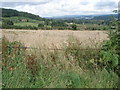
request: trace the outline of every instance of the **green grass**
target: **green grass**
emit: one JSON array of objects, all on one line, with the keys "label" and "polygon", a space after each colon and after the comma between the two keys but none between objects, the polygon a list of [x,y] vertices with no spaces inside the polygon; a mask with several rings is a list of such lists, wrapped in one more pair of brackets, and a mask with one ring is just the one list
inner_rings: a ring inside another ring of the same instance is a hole
[{"label": "green grass", "polygon": [[0,21],[0,28],[2,25],[2,21]]},{"label": "green grass", "polygon": [[8,17],[3,17],[4,20],[11,20],[16,23],[17,22],[21,22],[18,20],[26,19],[30,22],[37,23],[42,22],[37,20],[36,20],[24,17],[12,17],[6,18]]},{"label": "green grass", "polygon": [[[28,25],[38,27],[39,22],[40,23],[45,25],[43,28],[44,29],[62,29],[60,30],[68,29],[72,29],[70,23],[69,25],[64,27],[62,26],[53,26],[53,27],[50,25],[46,25],[45,26],[46,21],[41,21],[43,20],[39,21],[41,20],[36,20],[24,17],[5,17],[1,18],[4,20],[8,20],[13,21],[14,25],[19,26],[27,26],[25,25],[30,26]],[[89,23],[85,23],[84,25],[82,24],[74,24],[77,25],[77,30],[114,30],[109,27],[111,26],[103,25],[93,24]],[[28,20],[26,22],[22,21],[20,21],[24,19]],[[100,22],[99,20],[98,22]],[[57,21],[56,23],[58,23]]]},{"label": "green grass", "polygon": [[16,23],[13,25],[20,26],[33,26],[37,27],[39,25],[37,23],[27,22],[18,22],[20,23]]},{"label": "green grass", "polygon": [[110,29],[109,26],[105,25],[92,24],[83,24],[85,25],[81,24],[76,25],[78,26],[78,30],[109,30]]},{"label": "green grass", "polygon": [[[17,47],[20,46],[24,46],[24,45],[18,42],[8,42],[4,37],[3,42],[3,58],[2,62],[3,68],[2,74],[3,82],[3,88],[116,88],[118,83],[118,78],[117,74],[112,71],[112,70],[108,72],[105,68],[104,66],[100,66],[100,65],[96,63],[103,58],[99,56],[99,51],[88,48],[88,50],[79,50],[83,48],[78,42],[72,43],[72,41],[66,46],[65,46],[64,50],[60,51],[57,50],[51,51],[44,47],[46,49],[44,50],[34,50],[27,52],[29,51],[25,49],[13,48],[6,48],[6,46],[12,47],[11,46]],[[77,49],[75,50],[70,50],[72,49]]]},{"label": "green grass", "polygon": [[[1,64],[2,62],[2,38],[0,38],[0,62]],[[0,83],[2,83],[2,71],[1,69],[0,72]],[[2,65],[0,64],[0,70],[2,67]],[[0,90],[2,87],[2,85],[0,85]]]},{"label": "green grass", "polygon": [[[42,22],[43,21],[40,21],[28,18],[24,17],[12,17],[6,18],[8,17],[3,17],[3,20],[8,20],[13,21],[14,25],[17,26],[20,28],[22,27],[31,26],[38,27],[38,24]],[[24,19],[28,21],[20,21]],[[20,26],[21,27],[19,27],[19,26]]]}]

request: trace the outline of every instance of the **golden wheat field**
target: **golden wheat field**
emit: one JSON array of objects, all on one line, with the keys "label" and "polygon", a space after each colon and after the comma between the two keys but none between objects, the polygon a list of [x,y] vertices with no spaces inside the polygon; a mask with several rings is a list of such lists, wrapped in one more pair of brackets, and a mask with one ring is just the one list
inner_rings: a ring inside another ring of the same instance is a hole
[{"label": "golden wheat field", "polygon": [[82,45],[86,45],[93,46],[97,44],[103,42],[101,41],[109,39],[106,37],[108,36],[106,31],[80,31],[64,30],[16,30],[8,29],[10,30],[3,29],[1,33],[2,33],[2,36],[4,36],[10,41],[19,41],[25,45],[25,46],[30,47],[37,47],[35,48],[39,47],[40,48],[42,46],[47,46],[48,48],[52,48],[56,46],[58,48],[62,47],[63,44],[67,44],[68,41],[74,42],[76,40],[80,42],[81,42]]}]

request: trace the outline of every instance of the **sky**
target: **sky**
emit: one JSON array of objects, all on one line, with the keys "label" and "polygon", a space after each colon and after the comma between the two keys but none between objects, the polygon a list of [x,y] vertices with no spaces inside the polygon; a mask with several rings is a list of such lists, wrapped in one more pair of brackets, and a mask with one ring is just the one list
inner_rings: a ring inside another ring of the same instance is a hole
[{"label": "sky", "polygon": [[93,15],[106,14],[110,14],[114,13],[111,11],[118,9],[118,4],[119,0],[28,0],[24,1],[20,0],[10,0],[4,1],[6,0],[1,0],[2,4],[1,6],[0,4],[0,7],[6,8],[13,9],[20,11],[28,12],[34,14],[38,15],[42,17],[51,17],[56,16],[73,15]]}]

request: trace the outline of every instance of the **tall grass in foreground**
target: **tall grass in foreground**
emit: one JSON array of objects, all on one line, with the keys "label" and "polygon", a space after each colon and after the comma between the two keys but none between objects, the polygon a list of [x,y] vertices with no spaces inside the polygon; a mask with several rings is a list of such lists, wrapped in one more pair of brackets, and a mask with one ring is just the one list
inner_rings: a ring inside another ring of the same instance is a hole
[{"label": "tall grass in foreground", "polygon": [[[3,56],[2,63],[2,71],[3,85],[2,83],[3,88],[117,88],[118,81],[118,77],[116,73],[113,72],[115,71],[110,70],[106,70],[106,66],[104,62],[103,57],[101,54],[101,50],[92,50],[90,47],[86,49],[83,49],[83,47],[77,40],[73,43],[69,42],[67,43],[69,44],[64,47],[64,50],[52,50],[52,51],[47,49],[41,50],[27,51],[26,48],[22,49],[18,48],[10,48],[11,46],[16,47],[25,46],[18,42],[10,42],[5,39],[7,38],[3,38],[2,52]],[[8,49],[7,45],[8,46],[10,47]]]}]

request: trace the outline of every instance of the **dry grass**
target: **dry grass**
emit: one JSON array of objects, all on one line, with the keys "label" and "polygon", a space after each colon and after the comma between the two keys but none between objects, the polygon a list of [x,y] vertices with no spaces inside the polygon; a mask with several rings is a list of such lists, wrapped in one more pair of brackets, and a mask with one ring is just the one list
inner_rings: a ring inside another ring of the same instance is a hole
[{"label": "dry grass", "polygon": [[[99,50],[91,50],[90,48],[86,50],[79,50],[82,49],[80,45],[77,41],[73,44],[69,43],[65,50],[60,51],[58,50],[53,50],[52,52],[48,50],[47,49],[42,51],[40,50],[36,50],[28,53],[26,50],[13,48],[6,48],[6,46],[16,46],[20,45],[21,46],[22,44],[18,42],[8,42],[6,38],[3,39],[3,43],[2,50],[4,51],[2,59],[3,69],[3,74],[2,72],[3,78],[3,88],[113,88],[117,87],[118,80],[118,76],[113,72],[112,71],[108,72],[104,67],[105,66],[101,67],[101,65],[97,64],[101,59],[102,61]],[[77,49],[75,50],[70,50],[72,49]],[[42,47],[45,48],[47,47]]]},{"label": "dry grass", "polygon": [[[63,30],[39,30],[35,31],[31,30],[3,30],[3,36],[4,34],[6,38],[10,41],[19,41],[23,43],[24,43],[25,46],[32,47],[44,46],[44,45],[50,48],[55,48],[51,46],[55,46],[54,45],[59,48],[64,44],[62,43],[66,43],[69,37],[69,39],[74,39],[71,37],[73,37],[78,40],[80,41],[78,42],[82,42],[83,45],[88,45],[93,46],[97,44],[98,43],[102,42],[102,41],[107,39],[107,36],[106,31],[79,31]],[[75,40],[70,40],[73,41]]]}]

